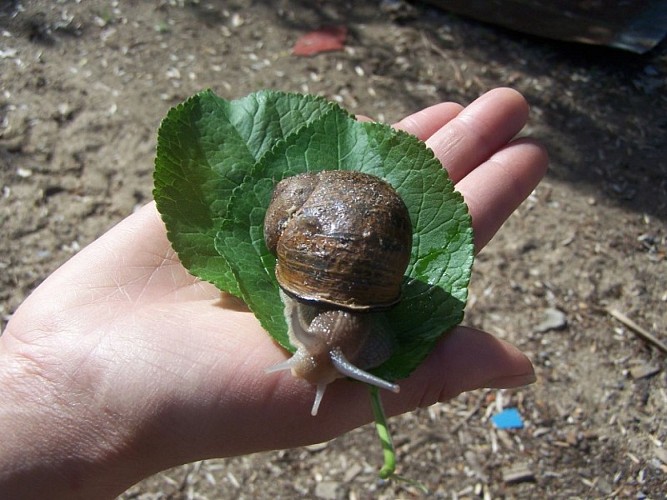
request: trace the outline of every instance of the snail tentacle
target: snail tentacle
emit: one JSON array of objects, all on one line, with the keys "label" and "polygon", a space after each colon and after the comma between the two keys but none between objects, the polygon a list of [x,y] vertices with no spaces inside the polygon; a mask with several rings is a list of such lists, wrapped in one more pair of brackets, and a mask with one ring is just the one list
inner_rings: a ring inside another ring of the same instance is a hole
[{"label": "snail tentacle", "polygon": [[293,356],[288,359],[271,366],[264,369],[265,373],[272,373],[280,371],[290,370],[296,366],[298,360]]},{"label": "snail tentacle", "polygon": [[400,389],[399,385],[387,381],[381,378],[371,374],[354,365],[347,359],[339,348],[335,348],[330,351],[329,356],[334,367],[342,374],[352,379],[372,385],[376,387],[398,393]]},{"label": "snail tentacle", "polygon": [[[298,357],[293,356],[288,359],[266,368],[264,370],[266,374],[287,370],[292,370],[299,362]],[[311,416],[316,416],[323,398],[328,383],[319,383],[316,387],[316,393],[311,412]]]},{"label": "snail tentacle", "polygon": [[327,385],[326,383],[317,384],[316,394],[311,411],[311,416],[316,416],[318,412],[320,404],[323,398]]}]

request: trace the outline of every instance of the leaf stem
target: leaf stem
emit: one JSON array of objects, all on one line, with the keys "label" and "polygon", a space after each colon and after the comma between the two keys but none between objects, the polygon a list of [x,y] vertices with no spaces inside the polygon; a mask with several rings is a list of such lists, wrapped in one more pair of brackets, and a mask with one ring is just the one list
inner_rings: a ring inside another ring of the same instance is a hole
[{"label": "leaf stem", "polygon": [[383,451],[384,463],[379,472],[379,477],[383,479],[401,481],[417,488],[424,494],[428,494],[428,490],[422,483],[402,476],[395,473],[396,465],[396,455],[383,406],[381,400],[378,387],[368,385],[371,398],[371,404],[375,420],[376,429],[382,445]]},{"label": "leaf stem", "polygon": [[384,459],[384,463],[378,475],[383,479],[387,479],[394,475],[396,466],[396,457],[392,439],[388,426],[386,416],[382,404],[378,388],[374,386],[369,386],[371,398],[371,404],[375,420],[376,429],[382,445]]}]

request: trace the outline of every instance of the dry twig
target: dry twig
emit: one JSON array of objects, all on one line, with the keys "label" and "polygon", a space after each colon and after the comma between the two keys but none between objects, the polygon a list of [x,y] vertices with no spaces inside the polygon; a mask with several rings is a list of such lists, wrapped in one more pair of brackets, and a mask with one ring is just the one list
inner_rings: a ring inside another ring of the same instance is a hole
[{"label": "dry twig", "polygon": [[609,308],[606,312],[629,328],[637,335],[641,338],[659,349],[664,353],[667,354],[667,345],[649,332],[644,329],[618,310]]}]

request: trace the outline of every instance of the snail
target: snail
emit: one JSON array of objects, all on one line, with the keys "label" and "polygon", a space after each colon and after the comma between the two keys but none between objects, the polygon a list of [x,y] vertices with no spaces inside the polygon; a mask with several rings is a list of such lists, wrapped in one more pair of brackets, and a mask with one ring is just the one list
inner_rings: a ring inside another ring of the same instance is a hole
[{"label": "snail", "polygon": [[412,227],[407,207],[393,187],[376,176],[352,171],[333,170],[298,175],[284,179],[276,185],[264,222],[265,245],[276,258],[275,274],[279,285],[290,342],[297,349],[290,359],[269,368],[268,372],[291,370],[293,375],[316,385],[317,389],[311,413],[316,415],[327,385],[338,378],[347,377],[395,392],[399,390],[398,385],[380,378],[366,371],[380,365],[390,357],[395,346],[391,331],[379,312],[388,309],[400,300],[403,275],[409,262],[412,243]]}]

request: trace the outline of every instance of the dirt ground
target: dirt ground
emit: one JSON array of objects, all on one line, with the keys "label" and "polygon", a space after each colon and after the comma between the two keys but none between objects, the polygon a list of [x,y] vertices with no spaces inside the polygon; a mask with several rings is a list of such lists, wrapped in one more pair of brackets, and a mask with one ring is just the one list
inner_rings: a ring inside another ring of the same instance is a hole
[{"label": "dirt ground", "polygon": [[[231,99],[264,88],[317,93],[338,101],[349,110],[389,122],[442,99],[468,103],[490,88],[509,85],[524,93],[533,109],[527,133],[540,137],[551,153],[551,170],[543,182],[476,261],[465,323],[483,328],[519,345],[533,359],[540,381],[528,388],[510,391],[481,390],[391,421],[399,455],[399,473],[422,482],[436,498],[663,498],[667,489],[667,372],[664,354],[609,312],[616,310],[667,342],[667,46],[663,44],[644,56],[523,36],[419,5],[389,2],[166,0],[156,1],[62,0],[54,1],[7,1],[0,3],[0,225],[0,309],[3,327],[17,306],[52,270],[151,197],[153,159],[157,126],[170,107],[205,87]],[[186,465],[151,477],[127,491],[121,498],[419,498],[415,487],[376,479],[382,452],[370,425],[323,445]],[[291,57],[289,49],[298,36],[323,24],[344,24],[349,32],[345,51],[305,58]],[[525,422],[523,430],[496,430],[489,417],[507,407],[517,407]]]}]

